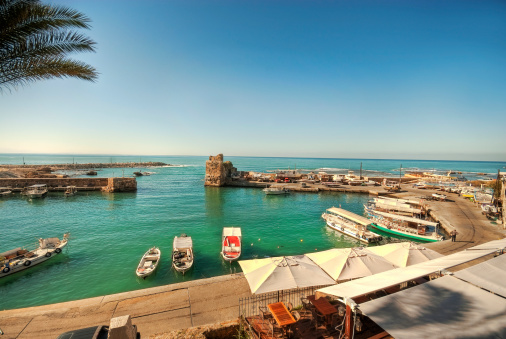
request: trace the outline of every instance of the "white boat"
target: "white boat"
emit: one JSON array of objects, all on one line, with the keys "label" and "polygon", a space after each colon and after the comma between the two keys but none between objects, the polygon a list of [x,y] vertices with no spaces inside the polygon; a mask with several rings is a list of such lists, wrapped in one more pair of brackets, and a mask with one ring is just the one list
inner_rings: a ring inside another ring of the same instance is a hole
[{"label": "white boat", "polygon": [[13,191],[9,188],[5,187],[0,187],[0,197],[2,197],[10,195],[12,192]]},{"label": "white boat", "polygon": [[221,254],[224,260],[231,262],[238,259],[241,254],[241,243],[242,237],[241,228],[237,227],[224,227],[222,234],[222,249]]},{"label": "white boat", "polygon": [[139,277],[145,278],[150,275],[155,271],[158,266],[161,257],[161,253],[160,249],[156,247],[152,247],[144,254],[136,270],[136,275]]},{"label": "white boat", "polygon": [[192,238],[186,235],[187,234],[183,234],[179,237],[175,236],[173,243],[172,265],[176,271],[184,273],[192,267],[194,260],[193,249]]},{"label": "white boat", "polygon": [[27,187],[25,192],[24,194],[30,198],[42,198],[46,196],[48,192],[48,189],[46,184],[35,184],[37,185],[32,185]]},{"label": "white boat", "polygon": [[328,227],[334,230],[349,236],[365,243],[371,243],[378,242],[382,240],[383,237],[369,230],[368,226],[372,224],[372,221],[364,217],[355,214],[341,208],[332,207],[326,210],[326,212],[322,214],[322,218],[326,221]]},{"label": "white boat", "polygon": [[39,239],[38,243],[30,246],[20,247],[6,252],[0,253],[0,278],[32,267],[50,259],[62,252],[62,249],[68,244],[69,233],[65,233],[62,240],[56,237],[52,238]]},{"label": "white boat", "polygon": [[64,196],[67,197],[74,196],[77,192],[77,190],[76,186],[67,186],[66,191],[65,189]]},{"label": "white boat", "polygon": [[267,187],[269,188],[264,188],[263,191],[264,191],[266,195],[276,195],[289,194],[290,192],[290,190],[283,187]]},{"label": "white boat", "polygon": [[447,197],[446,195],[442,194],[433,193],[432,196],[435,199],[441,201],[445,201]]}]

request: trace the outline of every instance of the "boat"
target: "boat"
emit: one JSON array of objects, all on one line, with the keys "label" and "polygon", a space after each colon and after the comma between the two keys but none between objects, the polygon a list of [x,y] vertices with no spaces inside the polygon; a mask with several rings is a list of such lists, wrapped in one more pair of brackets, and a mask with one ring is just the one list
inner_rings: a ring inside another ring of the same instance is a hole
[{"label": "boat", "polygon": [[183,273],[183,274],[192,267],[194,260],[193,249],[192,238],[186,235],[187,234],[183,234],[179,237],[175,237],[173,242],[172,265],[176,271]]},{"label": "boat", "polygon": [[387,211],[382,210],[376,207],[375,203],[369,203],[368,205],[364,205],[365,211],[372,223],[371,226],[376,229],[399,237],[406,238],[417,241],[428,242],[435,242],[443,240],[442,236],[438,234],[438,223],[404,214],[399,214],[402,212],[393,210]]},{"label": "boat", "polygon": [[143,176],[144,174],[142,172],[138,171],[134,172],[133,171],[134,176]]},{"label": "boat", "polygon": [[85,174],[89,176],[93,176],[98,175],[97,171],[91,170],[90,170],[85,173]]},{"label": "boat", "polygon": [[140,261],[139,265],[137,266],[136,273],[137,276],[145,279],[146,277],[150,275],[155,271],[158,266],[161,257],[161,253],[160,249],[156,247],[152,247],[144,254]]},{"label": "boat", "polygon": [[6,187],[0,187],[0,197],[2,197],[10,195],[12,192],[12,190],[10,188]]},{"label": "boat", "polygon": [[447,196],[443,194],[433,193],[432,195],[433,199],[441,201],[445,201],[447,197]]},{"label": "boat", "polygon": [[67,186],[66,191],[65,189],[64,196],[67,197],[74,196],[77,192],[77,190],[76,186]]},{"label": "boat", "polygon": [[326,210],[326,212],[322,214],[322,218],[326,221],[328,227],[339,232],[365,243],[374,243],[382,240],[382,236],[375,233],[368,229],[372,223],[371,220],[340,208],[333,207]]},{"label": "boat", "polygon": [[39,239],[38,244],[28,245],[23,247],[19,247],[12,250],[0,253],[0,278],[32,267],[50,259],[55,257],[57,254],[61,253],[63,248],[67,245],[69,237],[69,233],[65,233],[62,239],[55,237],[51,238]]},{"label": "boat", "polygon": [[27,187],[26,190],[24,194],[30,198],[43,198],[47,195],[48,191],[47,185],[45,184],[35,184],[37,185],[32,185]]},{"label": "boat", "polygon": [[222,249],[221,254],[224,260],[230,262],[236,260],[240,257],[241,253],[241,238],[242,240],[241,228],[237,227],[224,227],[222,234]]},{"label": "boat", "polygon": [[290,190],[286,188],[282,187],[267,187],[269,188],[264,188],[263,191],[264,191],[266,195],[276,195],[289,194],[290,192]]}]

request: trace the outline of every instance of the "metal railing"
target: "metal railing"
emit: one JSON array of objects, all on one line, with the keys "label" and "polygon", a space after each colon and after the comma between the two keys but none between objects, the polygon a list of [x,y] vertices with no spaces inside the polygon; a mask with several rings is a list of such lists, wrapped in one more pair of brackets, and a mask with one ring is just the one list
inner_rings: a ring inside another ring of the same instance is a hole
[{"label": "metal railing", "polygon": [[318,286],[289,290],[266,293],[261,294],[239,299],[239,316],[244,318],[259,315],[259,306],[267,307],[268,304],[279,302],[284,302],[285,304],[289,302],[296,308],[302,306],[300,298],[315,294],[315,290],[332,285],[321,285]]}]

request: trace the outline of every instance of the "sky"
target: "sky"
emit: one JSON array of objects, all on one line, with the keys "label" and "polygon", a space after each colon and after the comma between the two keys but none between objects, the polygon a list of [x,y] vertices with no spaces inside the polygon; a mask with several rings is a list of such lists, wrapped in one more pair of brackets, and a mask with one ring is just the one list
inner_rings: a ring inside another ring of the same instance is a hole
[{"label": "sky", "polygon": [[210,0],[206,1],[180,0],[58,0],[50,3],[72,7],[92,19],[92,29],[81,31],[97,42],[97,53],[80,53],[71,56],[95,66],[101,75],[96,83],[73,79],[58,79],[39,82],[0,94],[0,153],[128,154],[133,155],[203,155],[297,157],[424,159],[506,161],[506,1],[393,1]]}]

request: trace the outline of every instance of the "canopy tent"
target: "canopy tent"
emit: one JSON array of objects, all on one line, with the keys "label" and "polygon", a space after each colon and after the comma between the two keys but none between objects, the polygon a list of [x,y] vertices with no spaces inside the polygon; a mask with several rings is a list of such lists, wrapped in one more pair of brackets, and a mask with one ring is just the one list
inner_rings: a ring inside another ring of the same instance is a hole
[{"label": "canopy tent", "polygon": [[251,292],[255,294],[306,287],[335,284],[335,282],[329,275],[306,256],[301,255],[299,256],[293,256],[258,259],[239,261],[241,267],[249,284]]},{"label": "canopy tent", "polygon": [[506,238],[498,240],[495,240],[482,244],[466,249],[468,250],[476,250],[489,249],[502,250],[506,249]]},{"label": "canopy tent", "polygon": [[352,221],[361,225],[366,226],[370,225],[372,222],[371,220],[364,217],[351,212],[340,208],[333,207],[326,210],[329,212],[338,215]]},{"label": "canopy tent", "polygon": [[404,267],[435,259],[443,256],[444,255],[411,242],[403,242],[401,243],[394,243],[368,248],[368,250],[386,259],[398,267]]},{"label": "canopy tent", "polygon": [[438,223],[426,220],[424,220],[417,218],[409,217],[397,214],[379,211],[378,210],[374,210],[374,214],[376,214],[389,218],[396,220],[404,221],[413,223],[418,224],[436,227],[438,226]]},{"label": "canopy tent", "polygon": [[390,210],[394,210],[416,214],[420,214],[421,213],[421,209],[420,208],[416,208],[409,204],[402,201],[400,201],[392,199],[378,198],[374,198],[374,200],[376,207],[382,208]]},{"label": "canopy tent", "polygon": [[318,298],[325,295],[330,295],[340,297],[352,298],[384,289],[409,281],[455,266],[468,262],[493,253],[497,250],[497,248],[486,250],[467,250],[410,266],[404,267],[355,280],[324,288],[317,290],[316,295]]},{"label": "canopy tent", "polygon": [[190,237],[175,237],[173,243],[173,248],[181,249],[188,248],[192,248],[192,238]]},{"label": "canopy tent", "polygon": [[472,285],[450,276],[445,276],[415,287],[364,303],[359,305],[359,309],[391,335],[397,339],[418,337],[420,338],[506,338],[506,299],[500,297]]},{"label": "canopy tent", "polygon": [[361,248],[343,248],[339,249],[332,249],[320,252],[305,254],[309,258],[319,266],[336,281],[346,280],[359,278],[382,272],[396,268],[397,267],[384,258],[373,253],[367,249]]},{"label": "canopy tent", "polygon": [[500,295],[506,298],[506,255],[502,255],[497,257],[463,270],[454,273],[454,276],[460,279],[481,287],[496,294]]},{"label": "canopy tent", "polygon": [[223,230],[223,236],[235,236],[240,237],[242,236],[241,229],[240,227],[224,227]]}]

